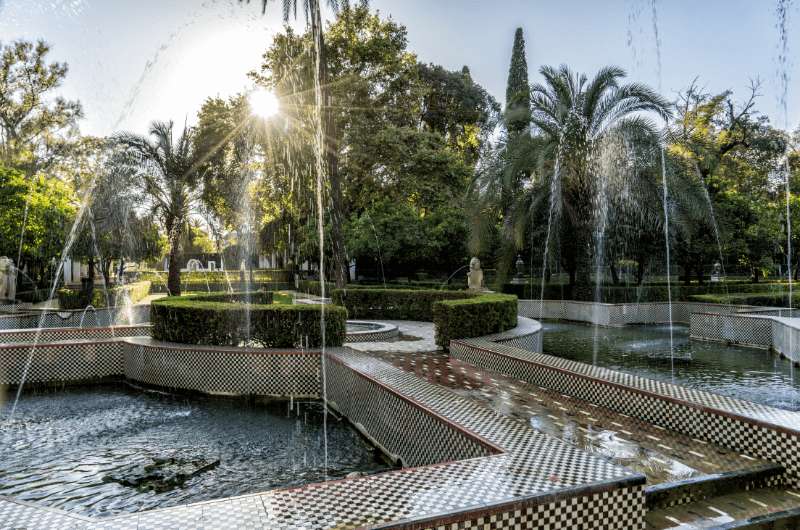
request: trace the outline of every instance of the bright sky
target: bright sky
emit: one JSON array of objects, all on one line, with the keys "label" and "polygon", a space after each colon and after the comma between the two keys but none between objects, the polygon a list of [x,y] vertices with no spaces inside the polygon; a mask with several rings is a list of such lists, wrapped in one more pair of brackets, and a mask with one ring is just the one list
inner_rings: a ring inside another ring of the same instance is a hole
[{"label": "bright sky", "polygon": [[[71,70],[61,93],[84,104],[86,119],[80,124],[85,133],[103,135],[121,129],[143,132],[153,118],[192,122],[204,98],[213,95],[227,96],[250,87],[245,73],[257,67],[273,33],[281,29],[281,2],[271,2],[266,16],[261,16],[260,0],[253,0],[249,6],[233,0],[0,0],[0,34],[3,40],[43,38],[53,46],[52,59],[67,62]],[[409,46],[422,61],[438,63],[454,70],[467,63],[475,79],[502,102],[514,30],[518,26],[524,27],[531,80],[537,82],[539,65],[568,63],[574,69],[589,72],[609,63],[625,67],[633,78],[658,87],[659,80],[650,0],[492,0],[371,0],[372,7],[408,26]],[[784,124],[778,103],[778,33],[776,29],[775,0],[656,0],[661,48],[661,85],[664,94],[671,98],[695,78],[711,92],[731,88],[744,98],[750,77],[763,81],[759,106],[778,125]],[[788,99],[790,127],[800,125],[800,86],[796,81],[796,65],[791,63]],[[789,13],[789,54],[800,48],[797,5]]]}]

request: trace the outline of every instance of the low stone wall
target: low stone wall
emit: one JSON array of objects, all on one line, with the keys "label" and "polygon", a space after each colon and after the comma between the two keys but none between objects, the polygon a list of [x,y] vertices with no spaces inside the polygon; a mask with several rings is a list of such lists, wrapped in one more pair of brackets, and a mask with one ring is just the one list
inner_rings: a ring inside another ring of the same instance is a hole
[{"label": "low stone wall", "polygon": [[[611,304],[563,300],[519,300],[519,314],[534,319],[553,319],[574,321],[613,327],[635,324],[665,323],[670,321],[670,304],[662,302]],[[691,314],[697,312],[724,314],[730,314],[753,309],[754,306],[700,303],[696,302],[673,302],[671,306],[672,322],[689,323]]]},{"label": "low stone wall", "polygon": [[404,467],[412,467],[499,454],[502,450],[484,440],[456,428],[452,423],[429,411],[419,404],[403,396],[396,391],[363,373],[352,370],[334,357],[327,365],[328,384],[327,395],[329,404],[375,441],[387,452],[401,461]]},{"label": "low stone wall", "polygon": [[273,350],[208,346],[184,345],[154,341],[148,338],[131,338],[123,340],[124,369],[123,374],[127,379],[163,388],[195,391],[214,395],[253,395],[284,398],[293,397],[320,398],[321,392],[320,357],[318,352],[293,350]]},{"label": "low stone wall", "polygon": [[[407,465],[420,466],[397,471],[211,501],[102,519],[105,528],[147,527],[152,528],[182,527],[202,519],[208,527],[243,527],[254,521],[266,528],[368,527],[395,528],[489,527],[509,530],[523,527],[622,530],[643,528],[645,511],[644,476],[607,461],[377,359],[342,347],[327,352],[327,396],[350,420]],[[158,342],[143,338],[116,339],[42,345],[7,345],[0,347],[0,373],[10,374],[4,384],[19,382],[21,367],[33,352],[28,381],[53,382],[115,376],[163,388],[192,390],[216,394],[316,397],[321,394],[320,352],[187,346]],[[41,528],[56,520],[61,525],[69,518],[63,512],[0,498],[0,511],[6,525]],[[97,520],[76,517],[71,520],[76,528],[96,526]]]},{"label": "low stone wall", "polygon": [[770,318],[749,315],[704,313],[693,313],[690,317],[690,337],[696,339],[725,342],[761,348],[770,348],[773,343],[773,324]]},{"label": "low stone wall", "polygon": [[477,366],[494,370],[530,383],[559,391],[666,428],[783,465],[790,481],[795,487],[800,486],[800,414],[698,390],[649,379],[552,356],[530,352],[480,339],[465,339],[451,342],[451,356]]},{"label": "low stone wall", "polygon": [[8,315],[0,315],[0,330],[13,330],[29,328],[99,327],[106,327],[118,324],[122,325],[139,324],[149,322],[150,318],[150,306],[146,304],[140,304],[125,308],[121,307],[103,308],[88,311],[78,310],[63,311],[59,310],[44,310]]},{"label": "low stone wall", "polygon": [[800,329],[796,323],[797,319],[790,321],[785,318],[777,317],[771,319],[772,329],[773,349],[786,357],[795,364],[800,364]]},{"label": "low stone wall", "polygon": [[94,341],[88,340],[69,343],[39,344],[35,346],[28,344],[0,344],[0,385],[19,385],[26,371],[25,384],[41,385],[77,383],[121,376],[123,372],[123,343],[116,340]]},{"label": "low stone wall", "polygon": [[45,343],[59,341],[73,341],[97,339],[107,339],[138,336],[149,336],[151,327],[149,324],[137,324],[108,327],[79,328],[75,327],[57,328],[44,328],[38,329],[34,328],[7,330],[0,330],[0,344],[27,343]]}]

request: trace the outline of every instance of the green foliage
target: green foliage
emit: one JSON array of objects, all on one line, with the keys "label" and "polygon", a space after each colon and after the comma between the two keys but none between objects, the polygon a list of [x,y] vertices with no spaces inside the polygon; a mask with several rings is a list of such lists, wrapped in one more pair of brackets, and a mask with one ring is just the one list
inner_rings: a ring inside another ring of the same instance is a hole
[{"label": "green foliage", "polygon": [[438,345],[447,349],[451,340],[487,335],[504,331],[513,328],[517,325],[517,296],[502,294],[484,294],[463,299],[441,300],[434,303],[432,319],[435,325],[436,335],[435,340]]},{"label": "green foliage", "polygon": [[49,45],[43,41],[32,42],[19,40],[5,45],[0,44],[0,124],[0,165],[21,169],[28,177],[46,169],[67,152],[73,137],[77,130],[76,122],[82,115],[81,105],[76,101],[69,101],[59,96],[54,97],[53,92],[61,86],[68,69],[66,63],[48,62]]},{"label": "green foliage", "polygon": [[[228,295],[188,295],[180,297],[171,297],[154,301],[151,306],[152,335],[156,340],[192,344],[206,344],[226,346],[239,346],[247,340],[260,347],[293,348],[305,346],[307,339],[309,347],[319,347],[322,343],[320,320],[321,306],[300,304],[296,305],[257,303],[244,304],[242,292],[232,297]],[[345,336],[346,310],[336,306],[325,306],[325,344],[330,347],[343,345]],[[260,298],[261,302],[271,301],[271,297]],[[262,296],[252,292],[250,296]]]},{"label": "green foliage", "polygon": [[334,303],[345,307],[348,312],[348,318],[355,319],[371,318],[403,320],[433,321],[433,305],[436,301],[468,298],[474,295],[465,291],[428,290],[420,289],[391,289],[357,288],[344,290],[334,290],[332,296]]},{"label": "green foliage", "polygon": [[26,264],[30,265],[29,276],[35,269],[43,275],[43,267],[49,266],[51,258],[59,257],[66,242],[66,237],[75,215],[74,194],[68,185],[57,179],[49,179],[40,175],[27,178],[20,172],[0,166],[0,256],[4,255],[17,261],[24,219],[25,227],[21,250],[22,267]]},{"label": "green foliage", "polygon": [[[788,291],[783,292],[756,292],[742,293],[692,295],[691,300],[700,302],[726,304],[735,304],[761,306],[782,307],[786,307],[788,302]],[[791,306],[795,308],[800,307],[800,293],[793,293]]]},{"label": "green foliage", "polygon": [[147,281],[139,281],[133,283],[109,288],[106,298],[106,291],[99,286],[96,286],[92,294],[92,299],[90,302],[85,295],[80,289],[62,288],[57,291],[57,295],[59,303],[59,308],[68,310],[73,309],[83,309],[90,305],[96,308],[106,307],[110,304],[112,307],[121,306],[129,299],[130,303],[135,304],[150,294],[151,282]]},{"label": "green foliage", "polygon": [[522,27],[516,29],[512,51],[506,90],[506,113],[505,120],[509,134],[516,135],[528,128],[530,124],[531,112],[531,102],[527,63],[525,55],[525,44]]}]

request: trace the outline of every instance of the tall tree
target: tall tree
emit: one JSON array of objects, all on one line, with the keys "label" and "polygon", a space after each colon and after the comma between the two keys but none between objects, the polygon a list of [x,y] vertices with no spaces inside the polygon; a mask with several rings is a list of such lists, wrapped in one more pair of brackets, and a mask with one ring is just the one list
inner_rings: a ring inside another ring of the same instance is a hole
[{"label": "tall tree", "polygon": [[626,73],[619,67],[603,67],[591,80],[586,75],[573,73],[566,65],[556,69],[545,65],[540,71],[546,82],[534,86],[532,90],[532,122],[541,132],[539,148],[542,154],[553,161],[554,170],[541,173],[548,183],[540,188],[547,195],[553,214],[551,221],[560,225],[561,256],[573,286],[578,281],[581,287],[590,289],[590,271],[593,228],[601,211],[597,200],[603,192],[604,178],[607,186],[609,173],[601,157],[606,148],[636,140],[652,143],[658,133],[654,124],[646,115],[652,113],[664,118],[670,116],[669,103],[647,86],[639,83],[620,84]]},{"label": "tall tree", "polygon": [[150,125],[150,138],[132,133],[121,133],[116,136],[116,140],[126,151],[124,160],[141,181],[144,194],[150,199],[152,211],[157,217],[167,235],[169,248],[169,267],[167,287],[170,295],[180,295],[180,267],[179,263],[181,238],[193,203],[198,199],[198,174],[199,158],[193,148],[192,130],[186,127],[176,140],[173,134],[173,122],[155,122]]},{"label": "tall tree", "polygon": [[506,124],[510,137],[519,134],[529,126],[531,114],[531,103],[527,63],[525,55],[525,44],[522,27],[516,28],[509,69],[506,92]]},{"label": "tall tree", "polygon": [[[347,281],[349,266],[345,250],[343,228],[344,222],[342,184],[339,169],[339,160],[336,136],[335,121],[332,109],[331,93],[328,81],[328,66],[320,4],[320,0],[305,0],[304,6],[307,19],[311,26],[312,46],[314,60],[314,72],[317,125],[315,129],[317,155],[320,159],[317,169],[318,177],[323,182],[327,176],[330,196],[331,241],[334,263],[334,277],[337,287],[343,287]],[[297,13],[297,0],[282,0],[284,18],[288,23],[291,13]],[[336,11],[341,5],[344,10],[350,10],[350,1],[328,0],[329,7]],[[317,206],[319,226],[323,225],[323,205],[321,201]],[[266,12],[268,0],[262,0],[262,12]],[[361,0],[360,4],[364,7],[368,4],[367,0]],[[324,261],[322,248],[320,254],[320,262]]]},{"label": "tall tree", "polygon": [[50,46],[42,40],[37,42],[17,41],[7,45],[0,44],[0,162],[7,166],[20,169],[28,176],[48,167],[51,162],[69,146],[71,137],[77,133],[76,121],[82,116],[81,105],[76,101],[68,101],[61,97],[52,97],[52,92],[60,86],[67,73],[67,64],[57,62],[47,63]]}]

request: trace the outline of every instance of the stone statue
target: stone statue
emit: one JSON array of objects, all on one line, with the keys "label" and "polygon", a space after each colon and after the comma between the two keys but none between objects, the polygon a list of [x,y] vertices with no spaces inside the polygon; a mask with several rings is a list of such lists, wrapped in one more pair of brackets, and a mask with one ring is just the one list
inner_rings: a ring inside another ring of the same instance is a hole
[{"label": "stone statue", "polygon": [[524,270],[525,265],[520,255],[518,255],[515,264],[516,269],[516,273],[514,277],[511,281],[510,284],[520,285],[525,283]]},{"label": "stone statue", "polygon": [[720,262],[715,262],[713,266],[712,271],[710,277],[711,282],[716,283],[720,282],[722,278],[722,267]]},{"label": "stone statue", "polygon": [[4,256],[0,257],[0,300],[15,300],[16,286],[17,272],[12,260]]},{"label": "stone statue", "polygon": [[479,259],[477,257],[473,257],[470,261],[469,268],[469,272],[467,273],[468,285],[468,290],[479,291],[484,290],[483,283],[483,273]]}]

